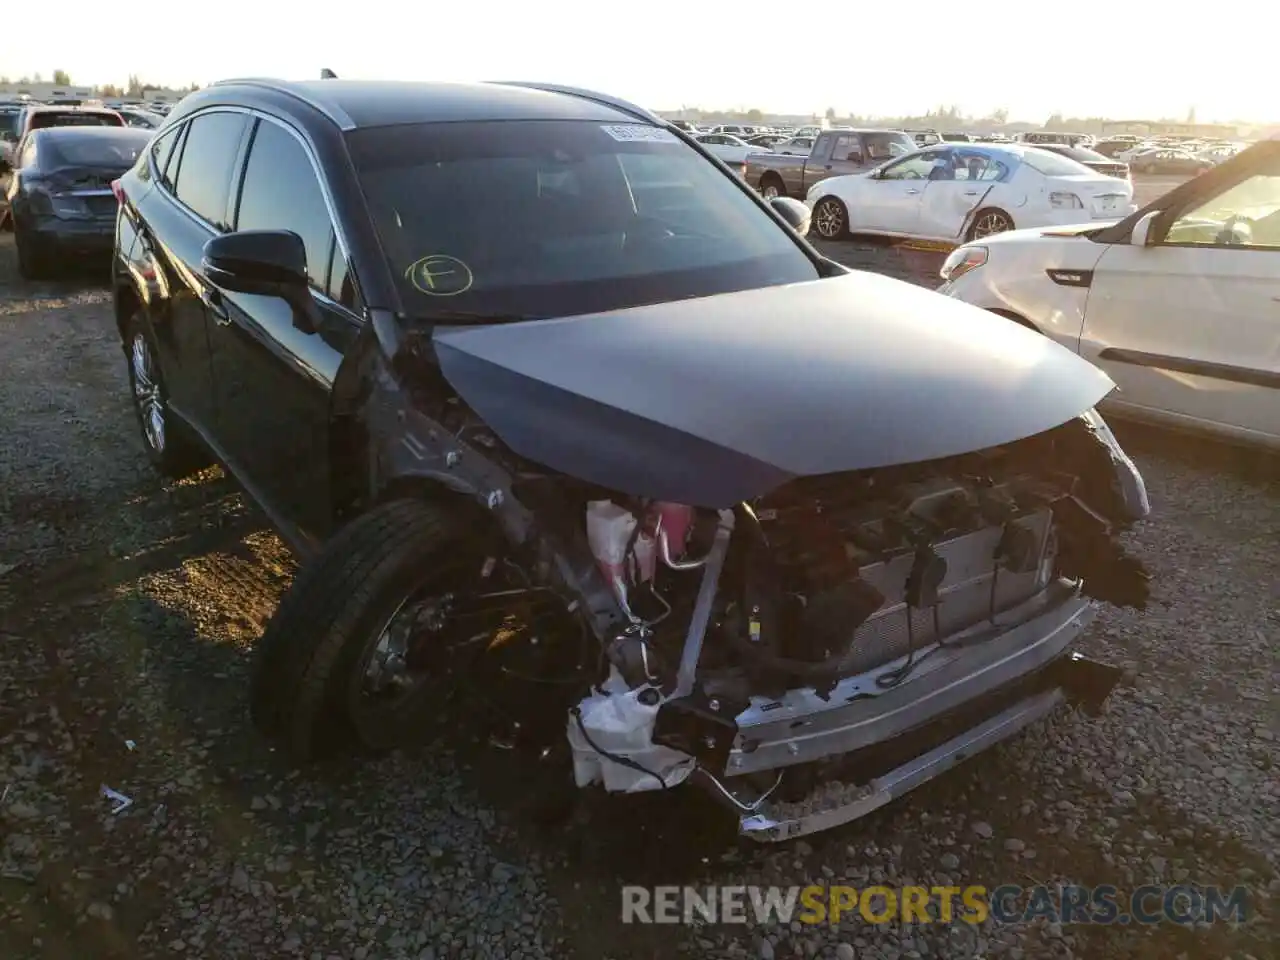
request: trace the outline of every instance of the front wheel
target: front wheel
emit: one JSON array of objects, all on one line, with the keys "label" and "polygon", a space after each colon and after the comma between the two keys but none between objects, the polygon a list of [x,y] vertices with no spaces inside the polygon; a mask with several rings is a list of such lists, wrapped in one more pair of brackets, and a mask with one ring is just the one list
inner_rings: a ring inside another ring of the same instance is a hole
[{"label": "front wheel", "polygon": [[832,240],[843,239],[848,233],[849,219],[847,209],[842,201],[834,197],[825,197],[815,205],[812,221],[812,227],[823,239]]},{"label": "front wheel", "polygon": [[1010,216],[1002,210],[996,209],[984,209],[976,215],[967,237],[969,241],[980,239],[1014,229],[1014,225]]},{"label": "front wheel", "polygon": [[257,645],[250,692],[252,717],[259,730],[282,740],[295,761],[306,761],[350,743],[373,752],[387,751],[421,735],[426,710],[441,710],[458,680],[457,672],[478,641],[494,633],[494,617],[501,624],[502,610],[483,597],[501,550],[501,533],[440,502],[401,498],[371,509],[338,532],[297,576]]}]

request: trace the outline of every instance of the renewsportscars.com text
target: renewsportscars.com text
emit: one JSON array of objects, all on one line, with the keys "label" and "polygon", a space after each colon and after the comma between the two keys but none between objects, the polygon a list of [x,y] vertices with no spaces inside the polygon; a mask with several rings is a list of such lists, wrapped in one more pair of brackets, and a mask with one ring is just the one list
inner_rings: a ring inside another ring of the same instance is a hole
[{"label": "renewsportscars.com text", "polygon": [[978,926],[990,919],[999,924],[1025,923],[1040,919],[1067,924],[1139,924],[1244,921],[1247,917],[1247,894],[1244,886],[1227,890],[1183,884],[1170,886],[1140,886],[1127,893],[1112,885],[1085,886],[952,886],[856,887],[842,885],[794,887],[725,886],[696,888],[676,886],[622,887],[622,919],[623,923],[660,924],[747,923],[765,924],[865,922],[871,924],[950,923],[957,921]]}]

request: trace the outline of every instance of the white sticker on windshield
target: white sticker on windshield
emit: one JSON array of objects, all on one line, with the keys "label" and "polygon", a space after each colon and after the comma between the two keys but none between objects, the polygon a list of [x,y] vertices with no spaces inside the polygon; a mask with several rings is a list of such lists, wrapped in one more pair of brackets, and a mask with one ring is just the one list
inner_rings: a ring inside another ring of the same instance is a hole
[{"label": "white sticker on windshield", "polygon": [[612,125],[602,125],[601,129],[618,142],[650,142],[673,143],[678,141],[677,137],[669,131],[658,127],[639,124],[616,124]]}]

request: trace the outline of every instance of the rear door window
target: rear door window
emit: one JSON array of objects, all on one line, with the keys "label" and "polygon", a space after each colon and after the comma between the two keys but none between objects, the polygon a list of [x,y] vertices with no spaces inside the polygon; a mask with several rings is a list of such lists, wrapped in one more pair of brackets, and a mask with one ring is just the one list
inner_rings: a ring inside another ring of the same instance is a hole
[{"label": "rear door window", "polygon": [[883,168],[880,174],[881,179],[890,180],[909,180],[930,178],[936,166],[950,167],[950,152],[947,148],[922,151]]},{"label": "rear door window", "polygon": [[248,121],[246,114],[228,112],[212,112],[199,115],[187,122],[189,128],[176,177],[170,171],[167,176],[174,184],[177,198],[197,215],[221,230],[229,229],[227,210],[233,169]]},{"label": "rear door window", "polygon": [[326,293],[331,247],[334,229],[320,184],[308,154],[300,141],[281,126],[268,120],[261,120],[249,150],[239,202],[236,230],[288,230],[300,235],[305,245],[309,278],[316,289]]},{"label": "rear door window", "polygon": [[857,135],[840,135],[836,140],[832,155],[834,159],[843,160],[854,163],[863,163],[863,156],[861,142]]},{"label": "rear door window", "polygon": [[[156,138],[149,149],[157,178],[167,189],[172,189],[172,183],[167,174],[171,159],[176,156],[175,148],[180,141],[184,127],[180,125],[173,127]],[[175,161],[173,169],[177,170]]]},{"label": "rear door window", "polygon": [[907,134],[896,132],[871,132],[861,135],[868,162],[878,163],[914,152],[918,147],[914,140]]},{"label": "rear door window", "polygon": [[957,149],[954,155],[955,180],[994,181],[1001,179],[1008,170],[997,158],[976,151]]}]

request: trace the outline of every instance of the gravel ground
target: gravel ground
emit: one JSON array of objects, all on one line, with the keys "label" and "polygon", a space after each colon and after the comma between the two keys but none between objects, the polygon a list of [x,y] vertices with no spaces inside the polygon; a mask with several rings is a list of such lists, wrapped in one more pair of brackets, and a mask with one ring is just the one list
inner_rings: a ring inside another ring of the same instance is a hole
[{"label": "gravel ground", "polygon": [[[1276,957],[1280,796],[1276,658],[1280,482],[1273,461],[1130,430],[1122,435],[1146,474],[1156,515],[1130,541],[1156,575],[1154,606],[1144,614],[1106,610],[1084,642],[1085,651],[1127,668],[1127,680],[1096,720],[1068,712],[855,825],[786,847],[742,848],[703,805],[659,796],[584,802],[569,819],[546,816],[537,764],[460,739],[441,741],[379,761],[290,770],[247,726],[246,656],[293,572],[291,557],[216,469],[180,485],[164,485],[147,470],[127,399],[123,364],[100,274],[35,286],[16,280],[11,236],[0,238],[0,763],[0,957],[76,957],[540,958],[781,957],[1226,957]],[[959,883],[1108,882],[1126,888],[1160,880],[1250,886],[1254,919],[1239,928],[985,927],[963,943],[926,928],[625,927],[618,922],[621,883]],[[844,262],[933,284],[938,254],[848,242],[830,248]],[[133,798],[132,806],[113,815],[103,784]]]}]

